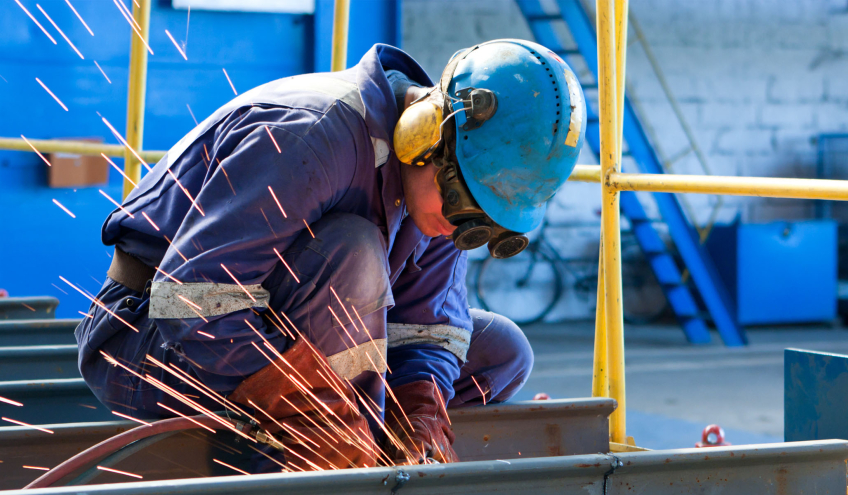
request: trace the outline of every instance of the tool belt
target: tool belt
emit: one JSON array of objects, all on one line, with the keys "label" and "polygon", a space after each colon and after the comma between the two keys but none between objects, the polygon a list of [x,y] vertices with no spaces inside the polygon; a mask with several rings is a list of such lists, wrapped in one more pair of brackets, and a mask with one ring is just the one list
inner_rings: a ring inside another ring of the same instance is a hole
[{"label": "tool belt", "polygon": [[107,276],[113,280],[139,293],[143,293],[148,280],[152,280],[155,274],[155,269],[148,266],[136,258],[126,253],[116,246],[115,251],[110,268],[107,272]]}]

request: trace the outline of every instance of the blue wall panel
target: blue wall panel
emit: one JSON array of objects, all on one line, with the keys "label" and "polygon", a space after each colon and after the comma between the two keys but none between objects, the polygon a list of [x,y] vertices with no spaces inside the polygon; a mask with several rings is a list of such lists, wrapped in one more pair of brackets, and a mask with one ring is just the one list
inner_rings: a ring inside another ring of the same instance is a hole
[{"label": "blue wall panel", "polygon": [[[38,10],[34,0],[20,0],[58,42],[55,46],[12,0],[0,5],[0,136],[37,138],[102,137],[109,143],[118,143],[101,120],[100,114],[124,134],[131,27],[110,1],[72,0],[74,6],[95,34],[92,38],[63,0],[41,0],[37,1],[84,55],[83,61]],[[167,149],[195,125],[186,104],[200,121],[234,96],[221,68],[225,68],[239,93],[270,80],[314,70],[320,58],[316,47],[329,45],[329,30],[314,28],[323,19],[332,21],[332,2],[316,1],[316,15],[300,15],[191,11],[185,62],[165,33],[166,28],[180,43],[186,40],[186,10],[173,10],[167,0],[153,1],[149,43],[155,55],[149,56],[144,149]],[[56,314],[61,317],[79,316],[77,310],[87,310],[89,302],[58,279],[61,275],[89,292],[97,292],[110,262],[111,249],[100,244],[100,226],[113,207],[95,188],[48,189],[46,167],[34,153],[0,151],[0,286],[14,295],[55,295],[62,301]],[[398,8],[395,0],[369,0],[352,2],[349,59],[353,64],[374,43],[396,41]],[[106,192],[117,200],[121,193],[121,176],[112,170]],[[37,76],[69,107],[67,113],[34,81]],[[74,220],[52,203],[55,197],[78,217]],[[112,82],[108,83],[92,61],[97,60]]]}]

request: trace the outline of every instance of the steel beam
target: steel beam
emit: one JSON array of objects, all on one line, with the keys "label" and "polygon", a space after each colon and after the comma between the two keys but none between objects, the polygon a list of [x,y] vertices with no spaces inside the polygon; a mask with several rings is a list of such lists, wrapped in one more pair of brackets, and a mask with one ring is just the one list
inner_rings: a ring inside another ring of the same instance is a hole
[{"label": "steel beam", "polygon": [[74,331],[80,322],[80,319],[34,319],[30,320],[0,320],[0,347],[17,346],[48,345],[66,345],[75,344]]},{"label": "steel beam", "polygon": [[[82,422],[102,421],[114,418],[110,411],[99,402],[82,378],[64,379],[5,381],[0,383],[0,396],[22,403],[24,407],[18,407],[0,402],[0,415],[31,424],[71,423]],[[0,432],[6,427],[13,426],[10,422],[0,421]]]},{"label": "steel beam", "polygon": [[24,320],[55,318],[55,310],[59,303],[58,298],[44,296],[44,297],[11,297],[0,298],[0,320],[7,320],[26,319]]},{"label": "steel beam", "polygon": [[77,364],[78,358],[78,349],[76,345],[54,345],[52,346],[26,346],[0,347],[0,376],[4,380],[23,380],[69,378],[79,378],[80,374]]},{"label": "steel beam", "polygon": [[[236,493],[240,495],[301,494],[323,494],[337,492],[348,494],[389,494],[394,488],[399,495],[452,494],[529,493],[534,495],[572,493],[595,495],[635,493],[650,493],[654,495],[686,495],[704,493],[728,495],[771,494],[843,494],[846,489],[845,461],[848,456],[848,442],[837,440],[824,441],[643,452],[486,461],[286,474],[274,474],[108,484],[85,487],[85,493],[92,495],[207,495]],[[80,494],[80,486],[5,492],[9,495]]]}]

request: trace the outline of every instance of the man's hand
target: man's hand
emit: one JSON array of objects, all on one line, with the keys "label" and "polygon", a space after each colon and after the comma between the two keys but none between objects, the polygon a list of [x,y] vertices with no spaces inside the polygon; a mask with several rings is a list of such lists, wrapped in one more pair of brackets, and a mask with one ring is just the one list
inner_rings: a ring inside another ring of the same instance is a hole
[{"label": "man's hand", "polygon": [[394,433],[394,438],[387,438],[384,449],[398,464],[422,464],[432,460],[442,463],[458,462],[459,458],[452,447],[455,436],[451,428],[436,385],[428,381],[417,381],[393,389],[394,395],[400,403],[400,406],[388,397],[385,418],[388,429]]}]

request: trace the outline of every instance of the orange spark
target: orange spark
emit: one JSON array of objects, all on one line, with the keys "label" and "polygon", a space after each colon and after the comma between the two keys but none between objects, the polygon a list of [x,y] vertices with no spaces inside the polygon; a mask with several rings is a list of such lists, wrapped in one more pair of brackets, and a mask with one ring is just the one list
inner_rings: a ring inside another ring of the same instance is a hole
[{"label": "orange spark", "polygon": [[122,205],[112,198],[106,193],[101,189],[98,189],[99,192],[117,207],[126,213],[129,217],[134,219],[135,217],[132,213],[125,209]]},{"label": "orange spark", "polygon": [[156,270],[162,273],[167,277],[171,279],[175,282],[180,285],[183,285],[183,283],[174,277],[157,266],[158,267],[155,267]]},{"label": "orange spark", "polygon": [[145,212],[142,211],[142,216],[153,226],[156,231],[160,231],[160,229]]},{"label": "orange spark", "polygon": [[196,126],[198,125],[198,122],[193,113],[188,103],[186,105],[191,116]]},{"label": "orange spark", "polygon": [[106,118],[101,116],[102,121],[108,126],[110,130],[115,136],[122,144],[124,146],[129,149],[134,156],[143,164],[147,171],[151,171],[151,168],[138,154],[127,142],[115,128],[109,122]]},{"label": "orange spark", "polygon": [[238,280],[224,265],[225,264],[220,264],[220,265],[227,273],[239,286],[250,298],[255,304],[256,300],[252,295]]},{"label": "orange spark", "polygon": [[268,188],[271,194],[277,205],[281,211],[285,219],[286,217],[287,219],[287,215],[281,205],[281,204],[270,185],[269,184]]},{"label": "orange spark", "polygon": [[94,36],[93,32],[92,31],[71,3],[70,0],[65,0],[68,5],[75,14],[80,21],[91,35]]},{"label": "orange spark", "polygon": [[181,300],[188,305],[197,309],[198,310],[202,310],[202,307],[181,295],[176,296]]},{"label": "orange spark", "polygon": [[128,17],[124,10],[126,7],[121,4],[118,0],[112,0],[116,5],[124,18],[126,19],[130,26],[145,46],[151,55],[154,54],[152,50],[148,44],[144,39],[137,28],[135,21],[131,13]]},{"label": "orange spark", "polygon": [[305,219],[303,219],[303,223],[304,223],[307,229],[312,237],[313,238],[315,238],[315,236]]},{"label": "orange spark", "polygon": [[281,150],[267,125],[264,127],[272,141],[278,153],[281,153]]},{"label": "orange spark", "polygon": [[55,45],[57,42],[35,18],[20,2],[19,0],[14,0],[17,4],[44,33]]},{"label": "orange spark", "polygon": [[193,207],[203,216],[205,217],[205,213],[202,210],[198,205],[196,201],[191,195],[187,189],[181,184],[174,173],[168,168],[168,172],[180,188],[188,198],[191,202]]},{"label": "orange spark", "polygon": [[109,472],[120,474],[127,476],[132,477],[139,479],[143,479],[144,478],[140,475],[131,473],[119,470],[98,465],[97,469]]},{"label": "orange spark", "polygon": [[93,320],[93,316],[87,313],[80,311],[77,312],[79,313],[84,317],[92,318]]},{"label": "orange spark", "polygon": [[152,424],[150,423],[133,417],[119,412],[113,411],[112,410],[112,414],[113,414],[120,417],[134,421],[146,426],[152,426]]},{"label": "orange spark", "polygon": [[65,111],[69,111],[68,109],[60,99],[43,83],[40,79],[36,77],[35,79],[42,87],[46,91],[51,95],[54,99]]},{"label": "orange spark", "polygon": [[197,333],[206,337],[214,339],[215,337],[215,336],[205,332],[201,331],[198,330]]},{"label": "orange spark", "polygon": [[23,404],[13,400],[6,398],[0,396],[0,402],[4,402],[15,406],[21,407],[24,405]]},{"label": "orange spark", "polygon": [[240,473],[244,475],[249,475],[251,474],[247,472],[235,467],[221,461],[217,459],[213,458],[213,461]]},{"label": "orange spark", "polygon": [[238,94],[227,72],[225,68],[222,68],[223,71],[235,95],[237,96]]},{"label": "orange spark", "polygon": [[483,399],[483,404],[485,407],[486,403],[486,399],[485,394],[479,384],[476,380],[473,375],[470,375],[471,378],[480,392]]},{"label": "orange spark", "polygon": [[55,199],[51,200],[63,210],[70,216],[75,219],[77,217],[68,209],[58,201]]},{"label": "orange spark", "polygon": [[173,247],[183,260],[187,262],[187,259],[166,235],[162,235],[172,248]]},{"label": "orange spark", "polygon": [[106,311],[114,317],[129,327],[129,328],[138,333],[138,329],[137,329],[108,308],[100,301],[98,299],[91,296],[77,287],[61,276],[58,277],[66,283],[79,292],[94,303]]},{"label": "orange spark", "polygon": [[114,168],[128,181],[135,187],[137,187],[137,185],[130,177],[126,175],[122,169],[115,164],[112,160],[108,158],[105,154],[101,153],[101,156]]},{"label": "orange spark", "polygon": [[159,402],[155,403],[161,407],[192,422],[205,429],[215,434],[215,430],[199,422],[194,419],[179,412]]},{"label": "orange spark", "polygon": [[94,60],[94,63],[100,71],[109,84],[112,84],[111,80],[108,77],[100,66],[97,62],[98,61]]},{"label": "orange spark", "polygon": [[24,135],[21,135],[21,137],[33,150],[48,166],[52,166],[50,162],[36,149]]},{"label": "orange spark", "polygon": [[65,34],[58,26],[49,16],[42,8],[38,3],[36,6],[41,13],[45,16],[52,25],[72,48],[82,60],[84,57],[81,53]]},{"label": "orange spark", "polygon": [[165,32],[166,34],[172,42],[182,57],[187,61],[187,57],[183,50],[182,50],[174,39],[170,32],[166,29]]},{"label": "orange spark", "polygon": [[26,423],[16,420],[4,417],[1,418],[4,421],[10,422],[18,425],[35,429],[46,433],[53,434],[54,432],[48,429],[43,428]]},{"label": "orange spark", "polygon": [[436,394],[439,400],[439,402],[442,407],[449,424],[450,425],[452,424],[446,410],[446,405],[442,396],[441,391],[437,384],[435,380],[434,375],[431,374],[431,378],[435,387]]},{"label": "orange spark", "polygon": [[50,468],[44,467],[35,466],[23,465],[22,467],[26,469],[39,470],[46,471],[50,471]]},{"label": "orange spark", "polygon": [[293,276],[297,283],[300,283],[300,281],[289,265],[288,265],[279,252],[276,248],[272,248],[277,255],[280,260],[284,265],[290,273]]}]

